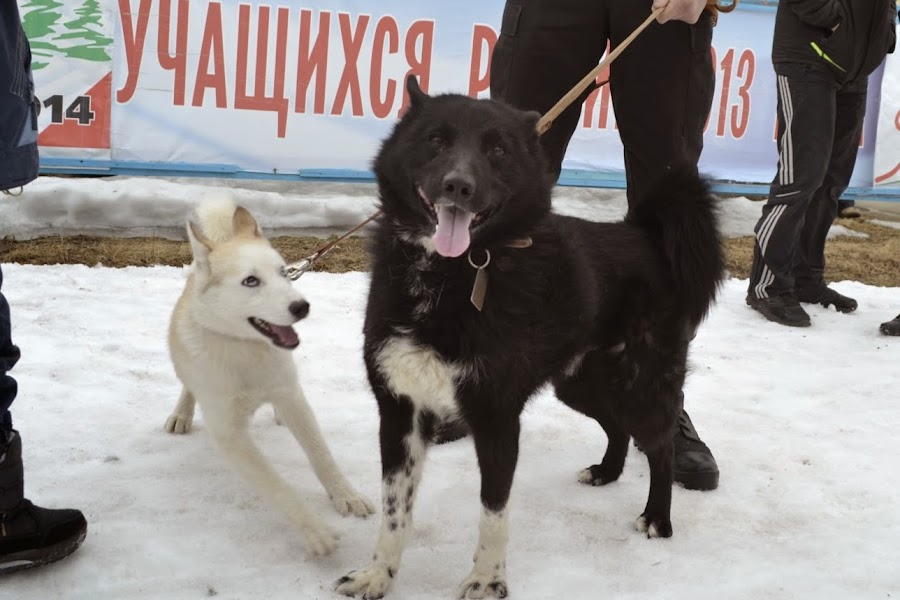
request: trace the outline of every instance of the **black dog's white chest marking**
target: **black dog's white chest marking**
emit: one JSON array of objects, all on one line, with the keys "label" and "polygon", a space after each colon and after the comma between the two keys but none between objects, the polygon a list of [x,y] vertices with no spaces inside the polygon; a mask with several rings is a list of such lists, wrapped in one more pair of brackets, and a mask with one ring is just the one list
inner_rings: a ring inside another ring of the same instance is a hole
[{"label": "black dog's white chest marking", "polygon": [[425,409],[442,416],[455,414],[458,409],[456,398],[456,382],[466,375],[466,369],[455,364],[444,361],[433,348],[415,343],[409,336],[393,336],[385,342],[376,357],[378,367],[393,394],[408,397],[417,410]]}]

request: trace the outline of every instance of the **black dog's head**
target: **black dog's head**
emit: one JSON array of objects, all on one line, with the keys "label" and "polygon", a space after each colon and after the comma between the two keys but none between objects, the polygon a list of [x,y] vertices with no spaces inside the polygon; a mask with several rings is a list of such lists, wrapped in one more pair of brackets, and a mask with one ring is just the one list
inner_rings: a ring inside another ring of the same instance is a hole
[{"label": "black dog's head", "polygon": [[536,124],[540,115],[534,112],[523,112],[496,101],[475,99],[456,94],[429,96],[421,90],[415,76],[406,79],[411,106],[385,141],[373,164],[387,225],[408,241],[419,242],[446,257],[458,257],[473,245],[486,245],[523,234],[550,210],[550,182],[540,148]]}]

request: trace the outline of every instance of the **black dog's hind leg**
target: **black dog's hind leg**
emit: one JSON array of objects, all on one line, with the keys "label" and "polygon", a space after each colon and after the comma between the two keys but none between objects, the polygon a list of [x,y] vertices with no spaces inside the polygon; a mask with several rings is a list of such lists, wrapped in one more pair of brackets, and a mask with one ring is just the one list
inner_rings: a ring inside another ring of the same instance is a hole
[{"label": "black dog's hind leg", "polygon": [[617,480],[622,473],[628,449],[629,436],[612,414],[610,404],[612,395],[605,380],[607,371],[601,363],[605,359],[593,352],[585,356],[580,365],[554,381],[555,391],[558,398],[571,408],[596,420],[602,427],[608,438],[608,444],[601,463],[592,465],[579,472],[578,478],[581,483],[596,486],[604,485]]},{"label": "black dog's hind leg", "polygon": [[644,511],[634,524],[639,531],[646,533],[648,537],[671,537],[673,532],[670,515],[673,479],[673,466],[674,444],[670,437],[662,444],[646,452],[650,469],[650,486],[647,503]]},{"label": "black dog's hind leg", "polygon": [[412,524],[412,509],[417,486],[420,480],[426,452],[426,437],[431,435],[425,419],[420,419],[407,398],[394,396],[385,390],[376,388],[381,417],[380,442],[382,465],[382,518],[378,540],[371,564],[367,567],[347,574],[336,582],[336,591],[344,595],[372,600],[383,597],[398,569],[408,533]]},{"label": "black dog's hind leg", "polygon": [[581,483],[594,486],[606,485],[617,480],[623,471],[630,436],[620,427],[614,423],[605,423],[599,418],[595,417],[604,429],[608,438],[608,443],[606,451],[600,464],[591,465],[578,473],[578,478]]},{"label": "black dog's hind leg", "polygon": [[670,515],[673,479],[674,441],[677,416],[681,411],[683,396],[681,389],[684,379],[684,366],[677,366],[661,371],[658,375],[639,379],[634,394],[627,400],[631,409],[627,422],[636,441],[646,454],[650,470],[650,486],[645,510],[635,523],[636,528],[650,537],[669,537],[673,534]]},{"label": "black dog's hind leg", "polygon": [[458,594],[459,599],[484,598],[504,598],[509,594],[506,579],[506,560],[508,536],[508,501],[517,461],[520,426],[518,416],[507,418],[490,418],[478,419],[473,423],[472,434],[474,439],[481,475],[481,491],[482,511],[479,524],[479,537],[472,570],[459,587]]}]

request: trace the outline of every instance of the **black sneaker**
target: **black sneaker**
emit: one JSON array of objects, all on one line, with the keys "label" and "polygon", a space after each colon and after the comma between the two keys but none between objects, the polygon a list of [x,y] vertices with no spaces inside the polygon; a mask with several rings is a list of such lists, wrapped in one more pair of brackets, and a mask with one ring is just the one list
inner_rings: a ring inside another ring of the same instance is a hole
[{"label": "black sneaker", "polygon": [[826,308],[833,304],[838,312],[845,313],[849,313],[857,310],[858,304],[856,300],[843,295],[824,285],[812,288],[802,288],[798,287],[795,291],[797,299],[801,302],[813,304],[819,304]]},{"label": "black sneaker", "polygon": [[33,505],[29,500],[23,500],[16,508],[5,513],[0,513],[0,574],[21,570],[48,564],[69,556],[79,547],[86,537],[87,523],[82,513],[74,509],[62,509],[56,510],[43,508]]},{"label": "black sneaker", "polygon": [[897,317],[890,321],[881,324],[880,330],[884,335],[895,336],[900,336],[900,314]]},{"label": "black sneaker", "polygon": [[674,481],[683,485],[686,489],[706,491],[717,489],[719,480],[719,471],[716,461],[707,445],[700,438],[687,413],[683,410],[678,421],[679,428],[674,439],[674,458],[673,469]]},{"label": "black sneaker", "polygon": [[769,320],[789,327],[807,327],[811,324],[809,316],[799,303],[798,299],[790,293],[764,298],[757,298],[751,293],[746,296],[746,303]]},{"label": "black sneaker", "polygon": [[854,219],[861,218],[862,214],[860,210],[854,206],[846,206],[840,208],[838,212],[838,217],[848,219]]}]

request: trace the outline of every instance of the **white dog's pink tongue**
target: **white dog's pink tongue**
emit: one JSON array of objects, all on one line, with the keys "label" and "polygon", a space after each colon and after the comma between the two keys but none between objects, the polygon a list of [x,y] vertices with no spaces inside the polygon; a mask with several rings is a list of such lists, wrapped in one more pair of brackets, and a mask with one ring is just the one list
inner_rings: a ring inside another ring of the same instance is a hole
[{"label": "white dog's pink tongue", "polygon": [[299,345],[299,339],[297,334],[293,327],[270,324],[271,329],[277,338],[280,345],[286,348],[293,348]]},{"label": "white dog's pink tongue", "polygon": [[469,226],[475,214],[455,206],[440,204],[437,208],[437,226],[436,231],[432,238],[436,251],[443,256],[452,257],[457,257],[467,250],[470,244]]}]

